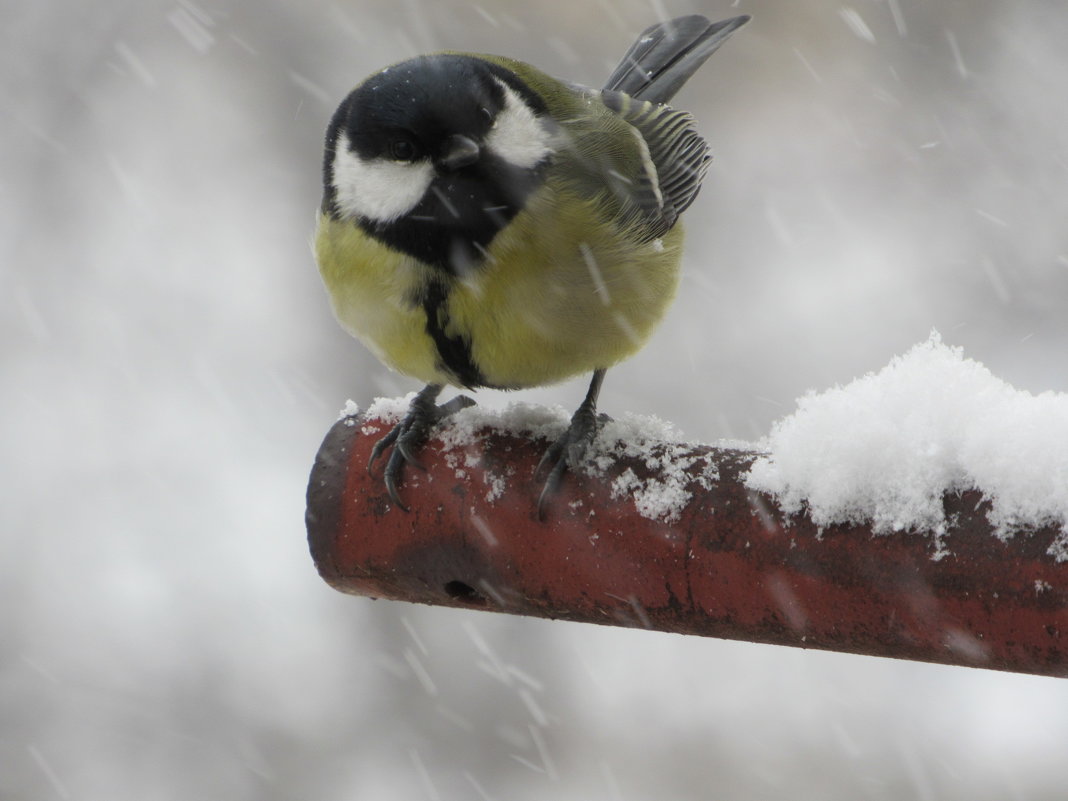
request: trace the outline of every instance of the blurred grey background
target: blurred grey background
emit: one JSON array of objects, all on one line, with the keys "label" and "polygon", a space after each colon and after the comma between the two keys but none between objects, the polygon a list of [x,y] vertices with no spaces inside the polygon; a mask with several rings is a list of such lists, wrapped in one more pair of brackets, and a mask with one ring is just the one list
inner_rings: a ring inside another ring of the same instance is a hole
[{"label": "blurred grey background", "polygon": [[[0,36],[0,249],[3,396],[0,528],[0,800],[317,799],[1062,799],[1068,776],[1068,681],[435,609],[341,597],[318,579],[306,551],[302,515],[306,476],[319,442],[344,402],[411,391],[416,383],[387,372],[334,324],[310,254],[322,132],[335,105],[368,71],[419,52],[443,47],[508,53],[571,79],[597,84],[641,29],[665,14],[755,15],[675,101],[693,110],[717,157],[689,220],[690,240],[683,291],[649,348],[608,375],[603,409],[661,415],[696,439],[757,438],[803,394],[877,369],[936,328],[996,374],[1029,391],[1068,390],[1068,104],[1068,11],[1059,0],[906,0],[689,2],[666,0],[304,2],[4,1]],[[520,395],[480,392],[479,402],[499,406],[513,399],[576,405],[584,380]]]}]

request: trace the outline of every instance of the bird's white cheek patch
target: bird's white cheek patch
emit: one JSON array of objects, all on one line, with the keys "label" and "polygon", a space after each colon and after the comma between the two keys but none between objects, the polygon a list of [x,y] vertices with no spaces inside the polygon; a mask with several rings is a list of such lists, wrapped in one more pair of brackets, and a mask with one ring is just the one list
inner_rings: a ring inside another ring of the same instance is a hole
[{"label": "bird's white cheek patch", "polygon": [[497,115],[494,124],[486,138],[485,142],[488,148],[510,163],[521,168],[532,168],[551,152],[552,133],[544,123],[540,120],[515,91],[499,79],[498,83],[504,91],[505,105]]},{"label": "bird's white cheek patch", "polygon": [[342,132],[337,141],[333,165],[333,181],[336,194],[336,205],[343,216],[356,216],[382,223],[392,222],[410,212],[422,200],[434,177],[434,169],[430,161],[398,162],[381,159],[367,160],[350,151],[348,138]]}]

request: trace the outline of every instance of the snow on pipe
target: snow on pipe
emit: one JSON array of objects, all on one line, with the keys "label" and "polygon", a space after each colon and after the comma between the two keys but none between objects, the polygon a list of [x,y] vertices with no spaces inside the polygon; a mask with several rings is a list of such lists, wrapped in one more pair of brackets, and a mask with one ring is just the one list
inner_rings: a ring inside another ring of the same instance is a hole
[{"label": "snow on pipe", "polygon": [[374,475],[366,469],[372,445],[389,429],[382,420],[366,415],[344,417],[331,428],[318,453],[308,488],[307,526],[312,557],[323,579],[342,593],[549,618],[1057,676],[1068,676],[1068,561],[1054,559],[1049,552],[1060,531],[1052,526],[1006,539],[995,536],[981,495],[971,491],[944,497],[947,529],[934,539],[905,531],[875,535],[863,525],[833,525],[820,530],[804,515],[785,516],[770,496],[747,489],[743,477],[759,454],[750,450],[666,442],[644,452],[622,445],[593,459],[590,471],[568,474],[541,521],[536,508],[541,485],[532,474],[547,443],[546,432],[489,427],[476,415],[463,436],[447,423],[418,454],[426,472],[407,467],[400,491],[411,512],[392,507],[377,464]]}]

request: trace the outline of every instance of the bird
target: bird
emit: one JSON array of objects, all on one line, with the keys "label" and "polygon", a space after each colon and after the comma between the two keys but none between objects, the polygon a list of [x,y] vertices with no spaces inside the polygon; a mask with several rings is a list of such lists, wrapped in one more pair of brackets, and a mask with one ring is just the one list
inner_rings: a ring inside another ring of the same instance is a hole
[{"label": "bird", "polygon": [[639,351],[666,312],[679,282],[683,235],[680,217],[696,198],[712,157],[690,114],[667,103],[715,50],[750,18],[745,15],[713,23],[697,14],[656,23],[640,33],[600,90],[558,79],[531,65],[503,56],[447,51],[422,55],[385,67],[357,84],[338,106],[327,127],[322,167],[323,195],[314,242],[314,255],[336,319],[387,366],[424,383],[403,417],[372,449],[368,470],[389,450],[382,477],[391,502],[407,512],[399,491],[405,466],[422,467],[417,454],[439,421],[475,402],[462,393],[444,405],[437,402],[444,388],[518,390],[591,374],[588,391],[563,433],[545,451],[534,475],[546,477],[536,506],[540,519],[568,470],[578,469],[604,420],[597,406],[606,370]]}]

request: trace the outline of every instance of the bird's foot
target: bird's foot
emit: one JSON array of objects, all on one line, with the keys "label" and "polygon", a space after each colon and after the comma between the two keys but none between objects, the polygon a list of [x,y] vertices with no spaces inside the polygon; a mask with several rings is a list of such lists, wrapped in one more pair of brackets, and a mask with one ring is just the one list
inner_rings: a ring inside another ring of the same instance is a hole
[{"label": "bird's foot", "polygon": [[367,467],[370,473],[375,462],[391,445],[392,450],[386,463],[383,474],[384,483],[390,498],[396,506],[407,512],[410,508],[401,501],[397,488],[405,463],[422,470],[426,469],[413,454],[424,445],[433,426],[461,409],[475,405],[475,401],[462,394],[441,405],[435,402],[442,389],[440,385],[428,385],[413,398],[405,417],[374,445]]},{"label": "bird's foot", "polygon": [[603,424],[611,419],[607,414],[597,414],[595,404],[583,402],[573,415],[568,429],[550,445],[543,455],[535,471],[535,477],[540,476],[545,470],[549,471],[539,498],[537,507],[539,520],[544,520],[548,500],[557,492],[565,472],[569,469],[575,472],[582,464],[589,448]]}]

